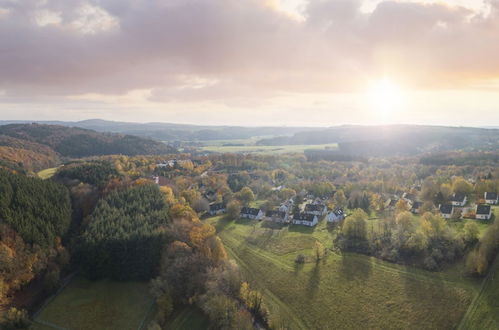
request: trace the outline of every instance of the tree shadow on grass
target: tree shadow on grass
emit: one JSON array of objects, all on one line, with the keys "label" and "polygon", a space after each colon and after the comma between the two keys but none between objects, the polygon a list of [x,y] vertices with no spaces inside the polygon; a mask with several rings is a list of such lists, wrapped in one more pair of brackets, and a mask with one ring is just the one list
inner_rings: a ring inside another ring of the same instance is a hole
[{"label": "tree shadow on grass", "polygon": [[288,227],[288,231],[291,232],[296,232],[306,234],[312,234],[315,230],[316,227],[310,227],[303,225],[299,225],[293,224]]},{"label": "tree shadow on grass", "polygon": [[217,232],[218,233],[224,230],[232,223],[233,223],[233,220],[228,219],[227,217],[224,217],[220,219],[214,224],[214,226]]},{"label": "tree shadow on grass", "polygon": [[367,280],[371,276],[372,270],[372,266],[370,258],[362,258],[356,254],[350,253],[346,253],[342,255],[341,263],[340,261],[339,265],[339,269],[340,273],[345,279],[349,281],[358,280]]},{"label": "tree shadow on grass", "polygon": [[314,267],[312,268],[308,282],[307,289],[307,297],[310,299],[314,298],[317,292],[320,282],[320,277],[321,263],[322,262],[318,261],[314,263]]},{"label": "tree shadow on grass", "polygon": [[261,227],[264,228],[268,228],[278,230],[280,230],[288,225],[285,224],[276,222],[268,220],[266,220],[262,222]]}]

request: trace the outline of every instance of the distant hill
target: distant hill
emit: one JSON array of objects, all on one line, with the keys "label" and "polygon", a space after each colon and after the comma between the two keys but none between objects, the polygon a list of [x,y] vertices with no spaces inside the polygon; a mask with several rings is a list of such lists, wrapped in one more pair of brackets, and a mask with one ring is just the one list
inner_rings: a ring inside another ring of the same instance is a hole
[{"label": "distant hill", "polygon": [[135,136],[110,133],[103,133],[86,129],[56,125],[32,124],[10,124],[8,125],[0,126],[0,145],[7,147],[23,150],[31,151],[55,157],[58,155],[65,157],[80,157],[97,156],[111,154],[122,154],[130,156],[144,154],[163,154],[176,152],[175,149],[160,142]]},{"label": "distant hill", "polygon": [[[256,144],[267,146],[292,145],[310,145],[315,144],[338,143],[340,154],[369,156],[400,155],[408,155],[429,152],[435,152],[455,150],[478,151],[494,151],[499,150],[499,130],[493,129],[457,127],[421,126],[403,125],[391,125],[387,126],[343,126],[310,132],[298,132],[292,136],[263,139],[259,140]],[[335,152],[327,151],[331,154]]]},{"label": "distant hill", "polygon": [[56,166],[59,161],[59,155],[50,147],[37,143],[12,137],[3,135],[0,135],[0,162],[7,164],[13,164],[31,171],[38,171],[42,169]]},{"label": "distant hill", "polygon": [[[101,132],[110,132],[134,135],[151,138],[162,141],[196,141],[219,140],[247,139],[254,137],[286,135],[291,135],[298,132],[319,130],[317,128],[297,127],[250,127],[228,126],[204,126],[166,123],[137,123],[119,122],[94,119],[76,122],[46,121],[37,122],[42,124],[57,125],[89,129]],[[25,123],[31,123],[34,121],[0,121],[0,124]]]}]

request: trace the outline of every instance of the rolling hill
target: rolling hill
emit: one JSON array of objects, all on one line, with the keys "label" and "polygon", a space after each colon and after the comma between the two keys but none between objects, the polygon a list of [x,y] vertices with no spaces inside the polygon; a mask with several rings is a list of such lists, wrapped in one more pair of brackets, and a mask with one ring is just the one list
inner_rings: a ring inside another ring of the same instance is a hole
[{"label": "rolling hill", "polygon": [[33,124],[8,124],[0,127],[0,162],[6,165],[10,164],[31,171],[36,171],[46,168],[55,166],[59,163],[61,157],[75,158],[113,154],[122,154],[127,156],[176,153],[175,149],[161,142],[136,136],[111,133],[103,133],[85,129],[55,125]]}]

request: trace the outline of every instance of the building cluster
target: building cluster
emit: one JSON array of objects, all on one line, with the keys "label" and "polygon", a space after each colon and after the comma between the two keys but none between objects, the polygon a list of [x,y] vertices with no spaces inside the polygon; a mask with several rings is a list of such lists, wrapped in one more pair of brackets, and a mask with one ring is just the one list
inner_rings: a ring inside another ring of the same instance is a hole
[{"label": "building cluster", "polygon": [[[441,216],[446,219],[450,219],[461,213],[469,200],[465,194],[454,194],[451,199],[450,203],[440,205],[439,208]],[[490,220],[492,216],[492,205],[498,205],[498,194],[495,192],[485,192],[483,197],[484,203],[478,203],[474,208],[475,219],[482,220]]]},{"label": "building cluster", "polygon": [[[324,201],[319,199],[313,200],[309,200],[295,208],[295,202],[292,198],[282,203],[278,208],[264,212],[261,208],[243,207],[240,213],[240,217],[245,219],[260,220],[266,220],[284,224],[294,224],[312,227],[316,225],[321,218],[325,217],[328,222],[333,223],[339,222],[345,218],[345,214],[342,208],[336,208],[333,210],[329,210]],[[212,203],[210,205],[208,213],[212,216],[221,214],[226,212],[226,207],[224,203]]]}]

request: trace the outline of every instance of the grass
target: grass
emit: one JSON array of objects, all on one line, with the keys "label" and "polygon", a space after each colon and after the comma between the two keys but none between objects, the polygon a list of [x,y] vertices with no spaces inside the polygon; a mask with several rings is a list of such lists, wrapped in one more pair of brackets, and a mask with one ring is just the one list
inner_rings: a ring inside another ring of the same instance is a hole
[{"label": "grass", "polygon": [[47,323],[72,330],[85,329],[138,329],[150,308],[152,299],[148,293],[148,284],[144,282],[116,282],[107,280],[89,281],[83,278],[76,278],[36,316],[35,323],[32,328],[37,330],[46,328],[42,323]]},{"label": "grass", "polygon": [[[469,308],[458,329],[464,330],[471,329],[499,329],[499,255],[494,262],[487,276],[484,280],[480,291],[476,296]],[[499,214],[499,207],[495,206],[493,209],[496,220]]]},{"label": "grass", "polygon": [[191,306],[187,306],[172,314],[171,321],[166,324],[166,329],[185,330],[203,330],[209,328],[209,322],[205,315],[198,309]]},{"label": "grass", "polygon": [[487,277],[484,281],[482,289],[469,308],[459,327],[460,330],[475,329],[499,329],[499,257],[497,257]]},{"label": "grass", "polygon": [[207,151],[223,153],[225,152],[230,153],[262,153],[266,154],[273,153],[271,154],[280,153],[301,153],[308,149],[321,149],[330,148],[335,149],[339,146],[335,143],[330,144],[308,145],[295,145],[273,146],[242,145],[240,146],[222,146],[218,145],[201,147],[203,150]]},{"label": "grass", "polygon": [[38,177],[44,180],[51,178],[57,171],[59,167],[53,167],[55,168],[50,168],[42,170],[37,173]]},{"label": "grass", "polygon": [[[291,329],[351,329],[366,328],[389,329],[450,329],[456,327],[474,296],[479,290],[480,282],[463,277],[460,264],[443,272],[431,272],[385,262],[371,257],[350,253],[340,254],[334,253],[333,238],[337,229],[323,221],[314,229],[301,226],[283,226],[248,220],[228,221],[216,217],[205,220],[216,225],[219,234],[229,253],[240,266],[246,279],[255,287],[263,292],[271,313]],[[322,242],[329,250],[327,257],[316,264],[312,257],[315,240]],[[294,260],[298,254],[306,254],[308,262],[303,265],[294,264]]]}]

